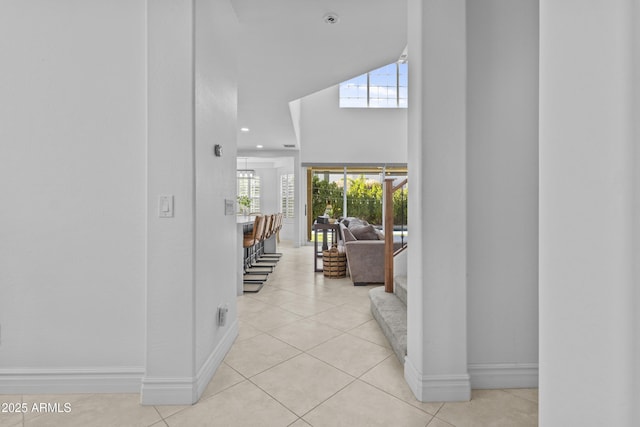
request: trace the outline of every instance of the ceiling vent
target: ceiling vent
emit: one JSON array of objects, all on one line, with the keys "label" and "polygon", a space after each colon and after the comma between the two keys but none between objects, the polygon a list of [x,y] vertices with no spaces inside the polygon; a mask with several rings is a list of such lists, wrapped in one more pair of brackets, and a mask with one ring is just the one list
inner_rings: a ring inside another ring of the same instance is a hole
[{"label": "ceiling vent", "polygon": [[323,21],[327,24],[335,24],[339,23],[340,18],[339,17],[336,13],[330,12],[326,14],[325,14],[323,18]]},{"label": "ceiling vent", "polygon": [[287,148],[295,148],[295,144],[284,144],[284,147]]}]

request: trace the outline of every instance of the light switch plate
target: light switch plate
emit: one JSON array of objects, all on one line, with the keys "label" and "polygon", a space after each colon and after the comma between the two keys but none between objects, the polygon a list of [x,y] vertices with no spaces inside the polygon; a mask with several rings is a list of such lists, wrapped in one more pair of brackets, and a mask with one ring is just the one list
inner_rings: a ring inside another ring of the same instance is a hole
[{"label": "light switch plate", "polygon": [[235,204],[234,200],[226,199],[225,200],[225,215],[234,215],[235,213]]},{"label": "light switch plate", "polygon": [[160,195],[158,199],[158,216],[161,218],[170,218],[174,217],[174,195]]}]

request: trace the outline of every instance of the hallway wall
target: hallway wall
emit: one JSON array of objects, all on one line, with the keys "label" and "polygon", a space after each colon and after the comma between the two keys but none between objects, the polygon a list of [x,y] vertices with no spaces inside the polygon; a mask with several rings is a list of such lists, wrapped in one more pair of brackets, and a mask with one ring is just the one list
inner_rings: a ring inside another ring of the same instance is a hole
[{"label": "hallway wall", "polygon": [[638,329],[639,201],[638,116],[640,86],[637,79],[640,56],[637,22],[640,4],[638,0],[586,0],[579,3],[581,13],[575,14],[577,3],[542,0],[541,4],[540,135],[540,424],[544,426],[614,426],[629,427],[638,425]]},{"label": "hallway wall", "polygon": [[467,126],[468,326],[468,362],[473,387],[536,387],[538,370],[538,23],[538,0],[484,0],[467,3]]},{"label": "hallway wall", "polygon": [[[3,56],[0,77],[0,178],[4,200],[0,216],[0,375],[0,393],[67,389],[70,376],[92,388],[92,378],[112,377],[102,389],[138,391],[144,368],[145,321],[146,145],[146,59],[145,1],[63,1],[32,0],[0,2],[0,50]],[[47,384],[39,388],[29,388],[34,384]]]}]

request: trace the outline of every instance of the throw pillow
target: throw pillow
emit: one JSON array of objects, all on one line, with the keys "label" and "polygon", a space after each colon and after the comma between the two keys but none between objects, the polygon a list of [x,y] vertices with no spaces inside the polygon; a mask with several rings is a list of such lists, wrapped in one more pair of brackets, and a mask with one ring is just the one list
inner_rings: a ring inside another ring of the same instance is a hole
[{"label": "throw pillow", "polygon": [[356,239],[361,240],[378,240],[378,236],[377,231],[373,225],[365,225],[361,226],[348,227],[350,232],[354,235]]}]

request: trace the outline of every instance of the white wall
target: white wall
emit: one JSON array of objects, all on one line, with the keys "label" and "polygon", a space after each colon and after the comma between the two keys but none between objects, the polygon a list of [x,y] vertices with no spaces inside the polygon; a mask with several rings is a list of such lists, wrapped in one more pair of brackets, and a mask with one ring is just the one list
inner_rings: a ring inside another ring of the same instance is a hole
[{"label": "white wall", "polygon": [[[0,375],[0,389],[0,393],[10,393],[79,390],[78,382],[68,382],[68,375],[77,375],[86,390],[138,390],[144,366],[145,318],[145,154],[146,134],[145,117],[146,74],[145,1],[28,1],[0,1],[0,50],[3,56],[0,71],[0,170],[4,208],[0,212],[0,325]],[[88,374],[97,377],[122,372],[120,379],[111,378],[110,386],[82,378]]]},{"label": "white wall", "polygon": [[[196,139],[195,143],[196,167],[196,340],[196,373],[201,384],[206,384],[226,352],[225,346],[229,346],[234,338],[237,317],[235,288],[237,257],[241,256],[242,249],[236,247],[238,239],[234,215],[225,216],[225,198],[235,203],[236,197],[237,72],[237,40],[238,26],[236,17],[229,0],[196,0]],[[217,305],[226,305],[229,309],[227,325],[223,327],[216,325]],[[223,145],[223,157],[213,157],[213,146],[217,143]]]},{"label": "white wall", "polygon": [[[0,169],[6,206],[0,217],[3,224],[0,247],[0,393],[91,392],[138,392],[145,375],[148,402],[190,403],[202,392],[236,335],[235,277],[238,254],[235,215],[224,216],[224,199],[235,200],[236,102],[237,87],[234,54],[235,17],[228,0],[166,1],[151,2],[139,1],[93,1],[14,1],[0,3],[0,42],[3,55],[0,90]],[[175,217],[166,219],[157,216],[159,194],[175,195]],[[228,304],[230,311],[227,325],[219,328],[215,322],[217,304]],[[214,142],[225,146],[223,158],[213,157]]]},{"label": "white wall", "polygon": [[634,380],[638,378],[637,330],[638,284],[638,215],[638,176],[637,149],[638,97],[637,65],[640,58],[636,27],[639,2],[630,0],[592,0],[576,2],[561,2],[541,0],[540,122],[540,423],[544,426],[638,426],[638,390]]},{"label": "white wall", "polygon": [[[235,202],[236,104],[237,88],[234,55],[235,18],[228,0],[160,0],[148,3],[149,77],[148,206],[148,243],[147,328],[146,368],[142,391],[142,402],[146,404],[190,404],[198,399],[237,335],[237,315],[235,301],[238,248],[235,215],[225,215],[225,198]],[[157,197],[162,194],[174,195],[175,215],[171,218],[159,218],[157,214]],[[228,303],[229,311],[227,326],[219,327],[216,323],[217,306]],[[213,156],[213,146],[217,143],[224,145],[222,158]]]},{"label": "white wall", "polygon": [[468,311],[469,367],[473,388],[508,387],[537,387],[538,339],[538,53],[538,0],[485,0],[468,3],[467,10],[467,137]]},{"label": "white wall", "polygon": [[302,98],[301,107],[301,163],[407,163],[407,109],[372,109],[339,108],[339,86],[334,86]]}]

